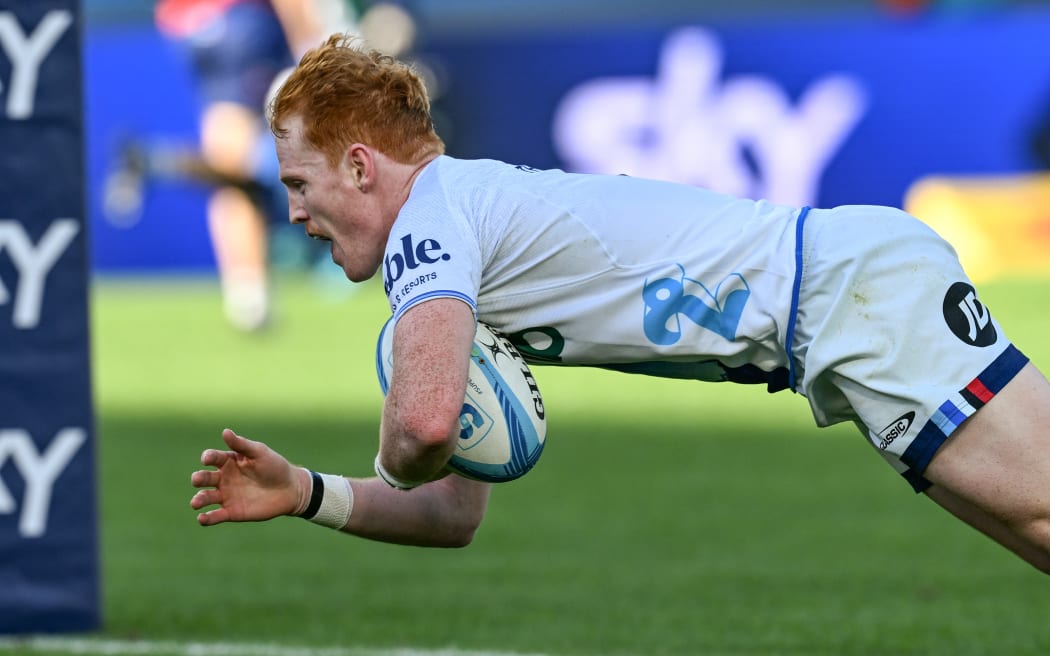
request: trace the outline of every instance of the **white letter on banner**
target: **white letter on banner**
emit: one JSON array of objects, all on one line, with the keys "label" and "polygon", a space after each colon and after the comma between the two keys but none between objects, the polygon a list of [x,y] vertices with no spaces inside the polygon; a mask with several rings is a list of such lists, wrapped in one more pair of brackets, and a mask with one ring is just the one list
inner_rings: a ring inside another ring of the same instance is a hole
[{"label": "white letter on banner", "polygon": [[[13,326],[24,329],[34,328],[39,322],[44,290],[44,281],[58,259],[79,231],[79,225],[76,220],[66,218],[53,221],[35,249],[20,222],[0,220],[0,252],[6,249],[19,274],[13,318]],[[9,301],[9,293],[0,281],[0,306]]]},{"label": "white letter on banner", "polygon": [[[65,428],[59,431],[43,453],[38,452],[30,434],[22,429],[10,429],[0,430],[0,467],[10,456],[26,484],[22,510],[19,522],[19,534],[26,538],[41,537],[45,532],[54,482],[86,440],[86,431],[81,428]],[[15,511],[15,503],[10,493],[0,479],[0,514],[9,514]]]},{"label": "white letter on banner", "polygon": [[663,45],[655,75],[589,79],[569,91],[561,100],[554,115],[552,134],[556,149],[572,170],[658,178],[712,188],[717,191],[795,205],[813,204],[817,201],[819,182],[828,164],[866,110],[866,94],[859,80],[847,75],[829,74],[813,82],[794,105],[783,87],[767,75],[739,75],[722,81],[723,50],[714,33],[702,28],[682,28],[672,33]]},{"label": "white letter on banner", "polygon": [[0,44],[10,61],[12,70],[10,86],[6,104],[6,113],[9,119],[26,119],[32,115],[40,66],[61,36],[73,22],[72,12],[63,10],[54,10],[47,13],[28,39],[12,12],[0,12]]}]

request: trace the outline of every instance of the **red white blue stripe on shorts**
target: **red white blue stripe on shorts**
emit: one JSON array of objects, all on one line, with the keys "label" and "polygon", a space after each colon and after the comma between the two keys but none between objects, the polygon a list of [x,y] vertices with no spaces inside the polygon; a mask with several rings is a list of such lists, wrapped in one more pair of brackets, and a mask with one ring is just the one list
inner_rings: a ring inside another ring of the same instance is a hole
[{"label": "red white blue stripe on shorts", "polygon": [[964,421],[987,403],[1009,383],[1025,365],[1030,360],[1014,346],[1010,346],[975,378],[944,402],[926,423],[900,458],[910,469],[903,474],[919,492],[931,485],[922,476],[934,455],[947,439]]}]

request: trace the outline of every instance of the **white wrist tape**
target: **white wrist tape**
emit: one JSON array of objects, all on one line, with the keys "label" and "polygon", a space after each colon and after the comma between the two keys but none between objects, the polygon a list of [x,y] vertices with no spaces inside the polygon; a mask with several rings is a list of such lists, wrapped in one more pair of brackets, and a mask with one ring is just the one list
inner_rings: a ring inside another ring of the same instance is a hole
[{"label": "white wrist tape", "polygon": [[306,509],[300,516],[310,521],[333,529],[342,529],[348,522],[352,513],[354,498],[353,490],[347,479],[341,476],[326,474],[309,471],[312,483],[312,488],[310,500]]},{"label": "white wrist tape", "polygon": [[414,482],[408,482],[402,481],[391,475],[382,465],[380,461],[380,456],[377,454],[374,465],[375,471],[378,477],[390,486],[400,490],[406,491],[418,487],[422,483]]}]

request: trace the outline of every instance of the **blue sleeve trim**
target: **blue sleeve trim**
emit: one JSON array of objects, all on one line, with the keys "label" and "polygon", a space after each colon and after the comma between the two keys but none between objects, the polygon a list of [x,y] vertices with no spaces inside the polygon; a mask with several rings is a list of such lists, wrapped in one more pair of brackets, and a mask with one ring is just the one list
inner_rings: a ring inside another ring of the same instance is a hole
[{"label": "blue sleeve trim", "polygon": [[460,300],[466,303],[471,309],[476,319],[477,313],[477,307],[474,299],[467,295],[457,291],[451,290],[435,290],[411,299],[398,309],[394,317],[395,322],[410,308],[422,302],[439,298],[452,298]]},{"label": "blue sleeve trim", "polygon": [[[919,476],[923,474],[937,451],[954,431],[993,396],[1000,391],[1016,376],[1029,360],[1011,343],[985,370],[958,392],[944,402],[925,424],[916,437],[901,456],[901,460]],[[971,391],[979,383],[985,391],[985,397],[980,404],[971,403],[974,397]]]}]

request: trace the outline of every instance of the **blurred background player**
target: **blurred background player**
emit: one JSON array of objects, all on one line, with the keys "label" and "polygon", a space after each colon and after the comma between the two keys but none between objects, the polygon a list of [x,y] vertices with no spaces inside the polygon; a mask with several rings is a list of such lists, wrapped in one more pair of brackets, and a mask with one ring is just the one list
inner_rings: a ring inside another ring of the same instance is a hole
[{"label": "blurred background player", "polygon": [[[141,217],[147,180],[190,179],[214,188],[206,204],[209,232],[222,289],[225,314],[233,327],[250,333],[267,327],[271,314],[270,272],[273,255],[273,227],[287,223],[287,198],[278,178],[273,139],[263,120],[267,100],[302,54],[334,32],[356,32],[377,49],[402,57],[415,43],[415,26],[410,14],[397,3],[342,0],[161,0],[154,9],[157,30],[175,45],[196,83],[199,109],[199,144],[189,145],[133,139],[122,145],[118,165],[107,181],[105,199],[107,220],[119,225],[132,225]],[[283,259],[294,264],[309,264],[313,252],[298,245],[298,235],[294,253],[283,253]]]},{"label": "blurred background player", "polygon": [[318,43],[323,36],[322,21],[316,5],[300,0],[161,0],[156,7],[156,23],[160,32],[184,49],[196,82],[200,104],[199,129],[201,171],[210,172],[216,185],[206,204],[209,231],[220,278],[226,315],[233,326],[244,331],[260,330],[267,324],[270,314],[267,225],[281,204],[265,149],[263,111],[268,91],[279,73],[294,63],[295,57]]}]

